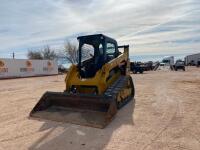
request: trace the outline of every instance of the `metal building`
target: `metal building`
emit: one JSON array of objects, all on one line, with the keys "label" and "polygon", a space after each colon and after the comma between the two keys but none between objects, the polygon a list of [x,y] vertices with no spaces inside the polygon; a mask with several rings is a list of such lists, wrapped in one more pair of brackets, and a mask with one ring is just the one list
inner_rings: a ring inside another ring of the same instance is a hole
[{"label": "metal building", "polygon": [[56,61],[48,60],[36,60],[18,59],[6,59],[0,58],[0,79],[5,78],[11,78],[24,77],[37,76],[54,75],[58,74],[58,66]]},{"label": "metal building", "polygon": [[189,55],[185,57],[185,61],[186,65],[198,65],[200,62],[200,53],[195,54]]}]

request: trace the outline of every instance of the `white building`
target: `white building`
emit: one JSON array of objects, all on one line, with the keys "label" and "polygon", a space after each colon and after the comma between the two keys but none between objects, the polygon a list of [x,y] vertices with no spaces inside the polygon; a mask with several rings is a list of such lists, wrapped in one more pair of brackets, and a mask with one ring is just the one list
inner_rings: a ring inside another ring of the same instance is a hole
[{"label": "white building", "polygon": [[185,57],[185,61],[186,65],[198,65],[196,64],[200,63],[200,53],[196,53],[198,54],[189,55]]},{"label": "white building", "polygon": [[6,59],[0,58],[0,79],[7,78],[12,78],[25,77],[36,76],[53,75],[58,74],[58,66],[56,61],[48,60],[36,60],[18,59]]}]

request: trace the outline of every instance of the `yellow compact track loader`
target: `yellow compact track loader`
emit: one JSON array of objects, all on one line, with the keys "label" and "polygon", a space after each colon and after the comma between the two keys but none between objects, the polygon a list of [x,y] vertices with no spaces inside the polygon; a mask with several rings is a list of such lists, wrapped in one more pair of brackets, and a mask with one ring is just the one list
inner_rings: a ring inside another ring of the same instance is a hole
[{"label": "yellow compact track loader", "polygon": [[[134,98],[135,91],[133,82],[131,77],[129,74],[130,70],[129,53],[129,45],[122,46],[118,46],[117,42],[113,39],[106,36],[102,34],[94,34],[96,35],[81,36],[77,38],[79,42],[78,56],[78,61],[77,65],[72,65],[69,70],[65,78],[66,88],[64,92],[47,92],[43,95],[39,101],[33,109],[30,114],[31,117],[44,119],[56,121],[61,122],[68,122],[70,123],[100,128],[104,128],[113,118],[117,112],[118,109]],[[119,49],[125,49],[121,53]]]}]

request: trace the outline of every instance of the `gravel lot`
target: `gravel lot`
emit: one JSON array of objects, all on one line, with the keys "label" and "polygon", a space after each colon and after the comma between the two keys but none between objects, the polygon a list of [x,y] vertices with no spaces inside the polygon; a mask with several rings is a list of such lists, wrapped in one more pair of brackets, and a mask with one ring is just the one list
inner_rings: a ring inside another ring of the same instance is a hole
[{"label": "gravel lot", "polygon": [[187,68],[186,72],[180,71],[176,72],[170,71],[166,71],[146,72],[143,74],[132,75],[136,88],[135,104],[131,102],[120,110],[111,124],[104,129],[99,129],[69,124],[59,123],[51,121],[41,121],[28,119],[29,113],[41,96],[46,91],[63,91],[65,86],[64,83],[64,76],[37,77],[32,78],[5,80],[0,80],[0,150],[22,150],[26,149],[35,150],[78,150],[82,149],[89,150],[99,150],[103,149],[110,150],[151,150],[164,149],[176,150],[181,149],[196,150],[200,150],[200,68]]}]

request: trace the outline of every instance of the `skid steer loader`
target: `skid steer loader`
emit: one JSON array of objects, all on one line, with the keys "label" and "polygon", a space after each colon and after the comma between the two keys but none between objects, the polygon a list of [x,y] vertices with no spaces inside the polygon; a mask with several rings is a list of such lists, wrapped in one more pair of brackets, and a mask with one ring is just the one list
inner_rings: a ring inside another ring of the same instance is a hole
[{"label": "skid steer loader", "polygon": [[[133,99],[135,93],[134,89],[134,85],[132,79],[129,74],[130,70],[129,53],[129,45],[122,46],[118,46],[117,42],[113,39],[106,36],[102,34],[96,34],[94,35],[81,36],[77,38],[79,42],[78,55],[78,64],[71,66],[65,78],[66,88],[63,92],[47,92],[43,95],[39,101],[30,113],[30,117],[38,118],[56,121],[61,122],[68,122],[70,123],[100,128],[104,128],[113,118],[117,112],[117,110],[128,102]],[[125,49],[122,53],[118,49]]]}]

